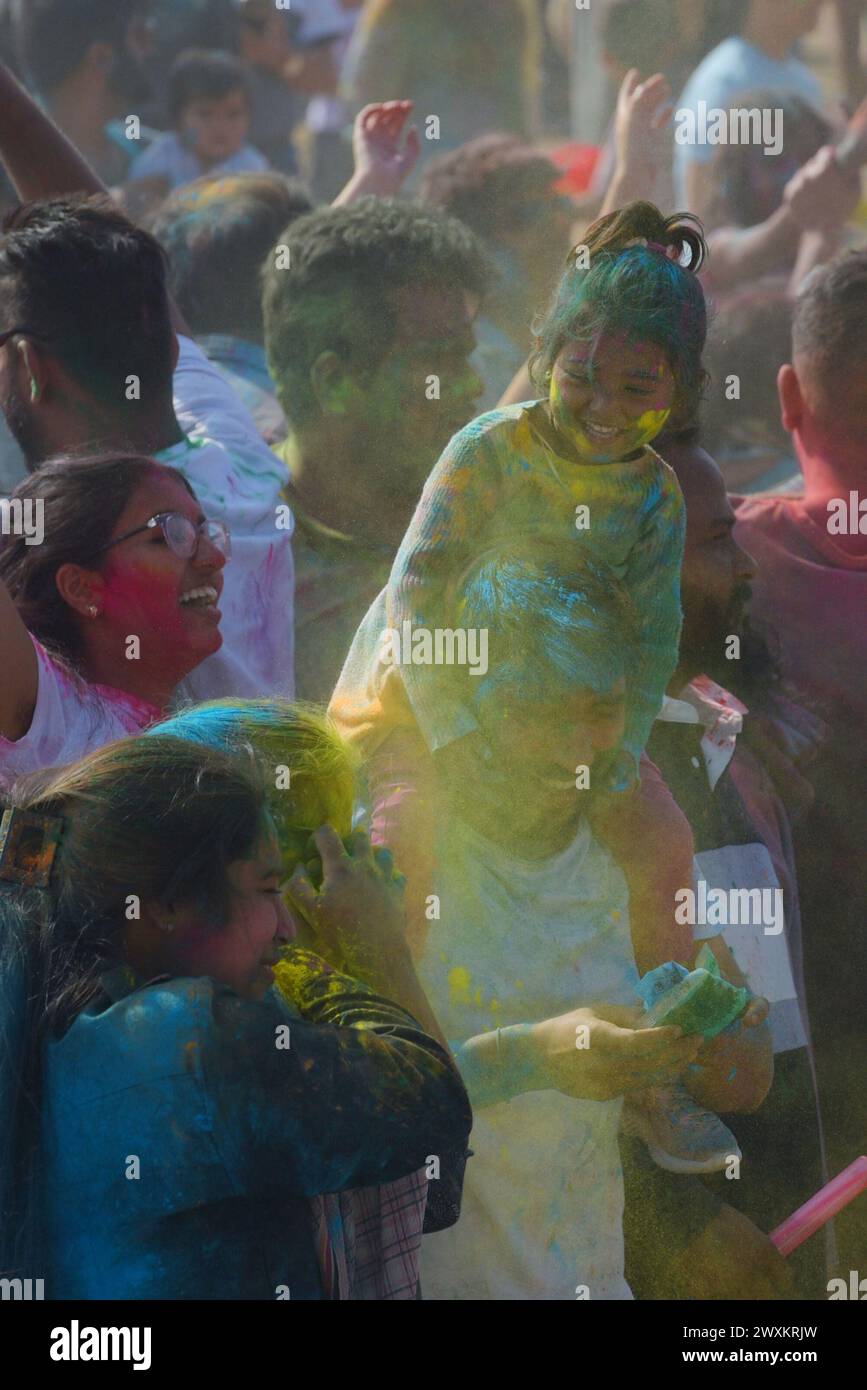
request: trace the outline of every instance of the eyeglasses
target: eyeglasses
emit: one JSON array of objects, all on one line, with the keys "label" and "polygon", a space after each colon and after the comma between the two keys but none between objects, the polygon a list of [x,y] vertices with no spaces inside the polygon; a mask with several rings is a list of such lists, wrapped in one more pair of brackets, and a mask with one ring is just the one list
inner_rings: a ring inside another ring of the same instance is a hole
[{"label": "eyeglasses", "polygon": [[131,538],[150,529],[159,528],[170,550],[180,558],[189,559],[196,554],[200,540],[203,536],[228,559],[232,553],[229,527],[221,521],[205,519],[195,524],[183,513],[167,512],[154,515],[148,522],[124,534],[101,547],[93,555],[98,555]]}]

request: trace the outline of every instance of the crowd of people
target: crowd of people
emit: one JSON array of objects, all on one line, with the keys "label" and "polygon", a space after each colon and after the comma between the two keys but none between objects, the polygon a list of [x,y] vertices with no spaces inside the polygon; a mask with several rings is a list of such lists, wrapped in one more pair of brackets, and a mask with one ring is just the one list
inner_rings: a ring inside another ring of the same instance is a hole
[{"label": "crowd of people", "polygon": [[[771,1233],[867,1147],[867,628],[862,627],[867,571],[867,202],[862,197],[865,0],[166,0],[3,0],[0,20],[0,782],[0,1276],[43,1280],[50,1299],[562,1300],[819,1298],[867,1258],[867,1193],[785,1259]],[[735,1002],[729,1016],[658,1012],[661,991],[685,985]]]}]

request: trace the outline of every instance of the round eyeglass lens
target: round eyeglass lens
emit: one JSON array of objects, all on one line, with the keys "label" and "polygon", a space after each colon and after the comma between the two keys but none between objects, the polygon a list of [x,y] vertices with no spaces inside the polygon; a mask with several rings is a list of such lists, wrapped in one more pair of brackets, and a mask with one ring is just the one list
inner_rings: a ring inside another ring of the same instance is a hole
[{"label": "round eyeglass lens", "polygon": [[175,554],[182,558],[189,559],[194,553],[196,548],[198,536],[197,529],[189,519],[180,513],[170,513],[165,518],[163,525],[167,542]]}]

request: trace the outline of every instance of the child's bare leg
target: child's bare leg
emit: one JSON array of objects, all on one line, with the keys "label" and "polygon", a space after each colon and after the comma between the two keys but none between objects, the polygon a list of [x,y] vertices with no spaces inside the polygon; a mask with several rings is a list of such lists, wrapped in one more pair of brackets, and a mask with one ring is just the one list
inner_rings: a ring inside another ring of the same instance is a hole
[{"label": "child's bare leg", "polygon": [[689,966],[693,955],[692,927],[675,922],[676,892],[692,886],[694,842],[691,827],[673,797],[657,767],[643,754],[640,763],[640,783],[633,794],[613,794],[597,801],[589,816],[594,833],[604,842],[624,872],[628,884],[631,933],[637,966],[642,974],[671,959]]}]

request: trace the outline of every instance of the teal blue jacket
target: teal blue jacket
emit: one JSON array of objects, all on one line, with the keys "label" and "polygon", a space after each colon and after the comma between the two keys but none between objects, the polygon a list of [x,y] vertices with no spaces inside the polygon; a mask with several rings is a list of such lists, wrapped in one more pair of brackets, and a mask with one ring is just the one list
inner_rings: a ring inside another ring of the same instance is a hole
[{"label": "teal blue jacket", "polygon": [[322,1299],[308,1197],[395,1180],[425,1166],[429,1155],[465,1154],[472,1116],[463,1086],[448,1055],[408,1014],[360,984],[323,966],[311,979],[296,1015],[274,987],[261,1002],[248,1002],[208,978],[161,979],[142,985],[125,969],[102,977],[103,993],[82,1012],[62,1038],[45,1044],[42,1169],[47,1230],[47,1296],[56,1299]]}]

